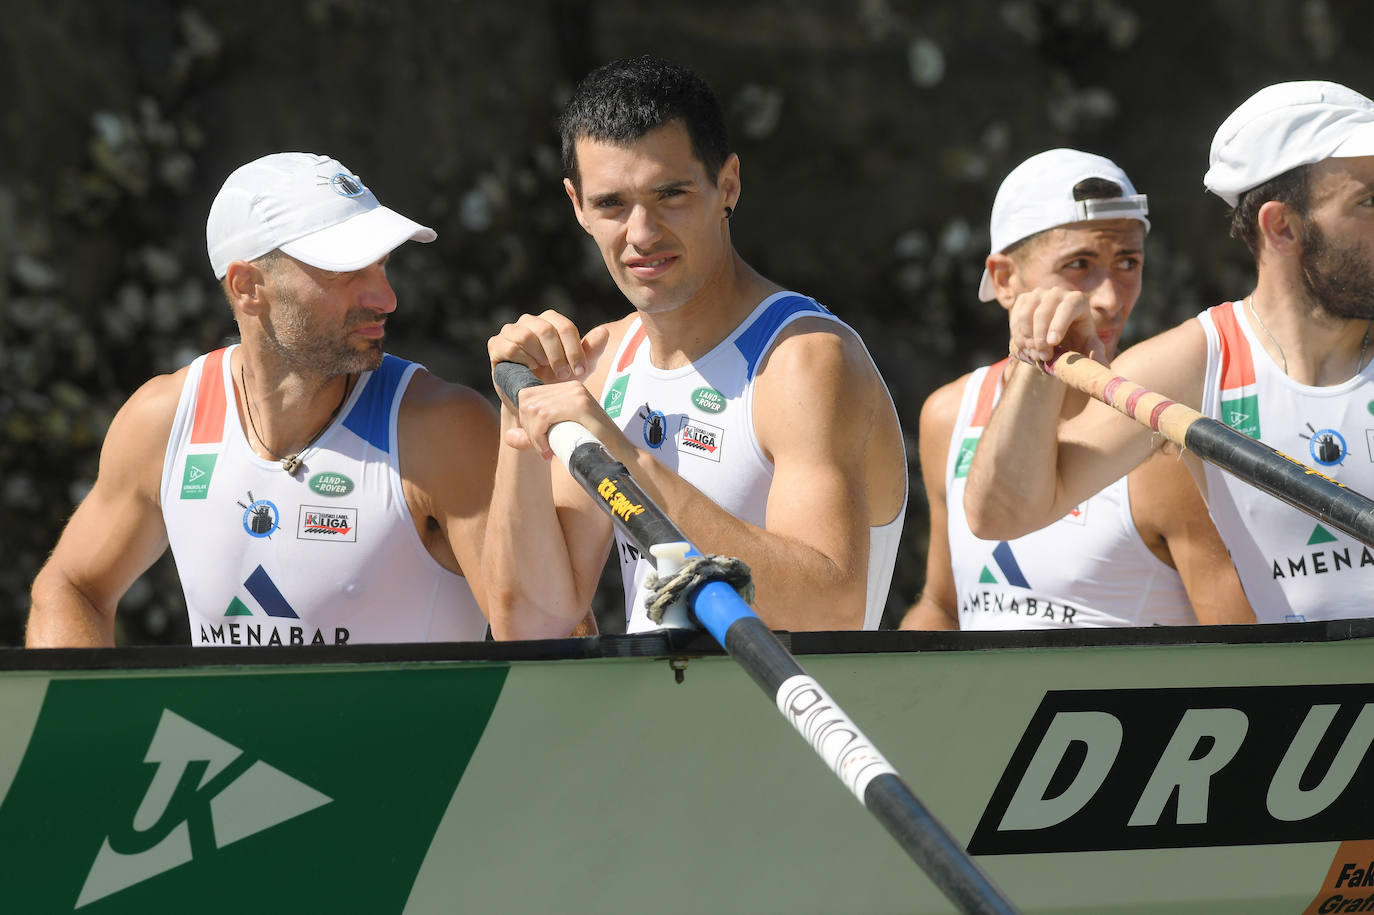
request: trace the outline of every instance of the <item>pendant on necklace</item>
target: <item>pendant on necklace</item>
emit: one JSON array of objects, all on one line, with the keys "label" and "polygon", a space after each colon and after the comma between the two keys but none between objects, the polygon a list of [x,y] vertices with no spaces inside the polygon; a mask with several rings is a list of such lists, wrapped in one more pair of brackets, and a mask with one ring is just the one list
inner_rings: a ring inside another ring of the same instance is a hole
[{"label": "pendant on necklace", "polygon": [[302,465],[302,460],[298,454],[292,454],[281,460],[282,466],[287,474],[294,476]]}]

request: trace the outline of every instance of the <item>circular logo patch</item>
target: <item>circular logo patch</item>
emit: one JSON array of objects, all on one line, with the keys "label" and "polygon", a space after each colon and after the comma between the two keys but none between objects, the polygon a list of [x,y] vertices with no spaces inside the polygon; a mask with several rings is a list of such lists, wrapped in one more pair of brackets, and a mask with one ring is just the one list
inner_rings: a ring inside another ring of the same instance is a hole
[{"label": "circular logo patch", "polygon": [[1341,433],[1333,429],[1322,429],[1315,432],[1309,439],[1309,451],[1314,461],[1323,466],[1331,466],[1341,463],[1347,452],[1347,444]]},{"label": "circular logo patch", "polygon": [[660,411],[655,410],[647,413],[644,417],[643,437],[646,444],[655,449],[661,447],[666,437],[666,416]]},{"label": "circular logo patch", "polygon": [[270,500],[260,499],[254,501],[246,506],[243,516],[243,524],[245,531],[255,538],[267,538],[279,528],[279,509]]}]

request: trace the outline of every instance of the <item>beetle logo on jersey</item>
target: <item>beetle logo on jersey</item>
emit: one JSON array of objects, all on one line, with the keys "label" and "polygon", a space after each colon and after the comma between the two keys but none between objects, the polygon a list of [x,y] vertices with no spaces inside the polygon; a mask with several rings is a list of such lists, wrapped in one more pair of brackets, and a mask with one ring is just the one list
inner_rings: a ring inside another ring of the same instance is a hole
[{"label": "beetle logo on jersey", "polygon": [[661,411],[652,409],[647,403],[640,407],[638,415],[643,421],[643,439],[650,448],[658,449],[663,445],[667,434],[667,421],[665,416]]},{"label": "beetle logo on jersey", "polygon": [[279,527],[280,512],[274,503],[265,499],[255,499],[251,491],[247,492],[249,504],[239,501],[235,503],[244,509],[242,523],[245,531],[256,539],[269,538]]},{"label": "beetle logo on jersey", "polygon": [[1328,467],[1341,464],[1348,451],[1346,440],[1338,430],[1329,428],[1317,430],[1310,423],[1305,424],[1310,433],[1300,433],[1301,438],[1308,440],[1310,456],[1319,465]]}]

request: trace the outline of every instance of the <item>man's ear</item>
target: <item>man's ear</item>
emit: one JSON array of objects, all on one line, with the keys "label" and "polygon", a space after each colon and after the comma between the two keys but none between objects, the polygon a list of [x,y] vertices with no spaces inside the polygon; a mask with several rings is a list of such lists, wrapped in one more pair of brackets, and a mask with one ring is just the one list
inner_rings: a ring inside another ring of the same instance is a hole
[{"label": "man's ear", "polygon": [[740,169],[740,160],[736,154],[730,153],[717,176],[716,186],[723,192],[723,206],[732,211],[737,207],[741,192]]},{"label": "man's ear", "polygon": [[235,260],[229,264],[223,281],[226,292],[236,311],[246,315],[255,316],[260,314],[266,306],[266,299],[264,287],[267,279],[265,273],[260,267],[243,260]]},{"label": "man's ear", "polygon": [[1272,200],[1264,203],[1256,214],[1258,234],[1262,242],[1262,249],[1270,249],[1282,257],[1294,257],[1300,253],[1303,238],[1304,219],[1295,209],[1281,202]]},{"label": "man's ear", "polygon": [[586,232],[590,232],[589,222],[585,215],[578,190],[569,178],[564,178],[563,182],[566,193],[573,207],[576,219]]},{"label": "man's ear", "polygon": [[1014,281],[1017,271],[1016,261],[1010,256],[1003,253],[992,253],[986,258],[985,267],[993,284],[996,299],[1004,309],[1010,309],[1018,294],[1018,290]]}]

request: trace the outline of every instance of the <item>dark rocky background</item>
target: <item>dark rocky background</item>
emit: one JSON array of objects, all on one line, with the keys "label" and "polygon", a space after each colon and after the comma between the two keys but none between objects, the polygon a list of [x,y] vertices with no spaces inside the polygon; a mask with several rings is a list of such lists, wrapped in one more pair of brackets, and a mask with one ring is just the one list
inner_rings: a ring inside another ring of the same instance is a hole
[{"label": "dark rocky background", "polygon": [[[1364,0],[966,0],[960,3],[911,0],[702,0],[670,7],[625,0],[509,0],[505,3],[366,0],[92,3],[85,0],[10,0],[0,32],[0,529],[0,644],[20,644],[30,581],[96,473],[100,441],[116,408],[149,375],[173,370],[235,333],[205,260],[203,224],[212,196],[233,167],[269,151],[329,152],[363,176],[385,202],[439,230],[436,245],[408,247],[392,264],[402,308],[389,324],[391,351],[424,362],[440,375],[487,390],[484,339],[518,312],[558,307],[586,326],[624,313],[623,303],[572,218],[560,185],[554,119],[571,85],[590,68],[610,58],[654,52],[697,68],[720,93],[743,165],[744,191],[733,234],[745,258],[775,280],[816,296],[862,332],[889,382],[908,433],[913,498],[888,613],[893,620],[921,589],[927,528],[914,440],[920,403],[935,386],[1005,351],[1001,309],[975,301],[990,204],[1001,177],[1025,156],[1052,146],[1073,146],[1114,157],[1150,196],[1152,222],[1144,292],[1127,343],[1248,289],[1252,272],[1242,245],[1227,238],[1225,206],[1200,188],[1212,131],[1250,92],[1278,79],[1329,78],[1374,93],[1368,46],[1374,7]],[[132,589],[121,606],[121,641],[132,644],[186,641],[180,589],[169,557]],[[600,603],[617,607],[618,577]]]}]

